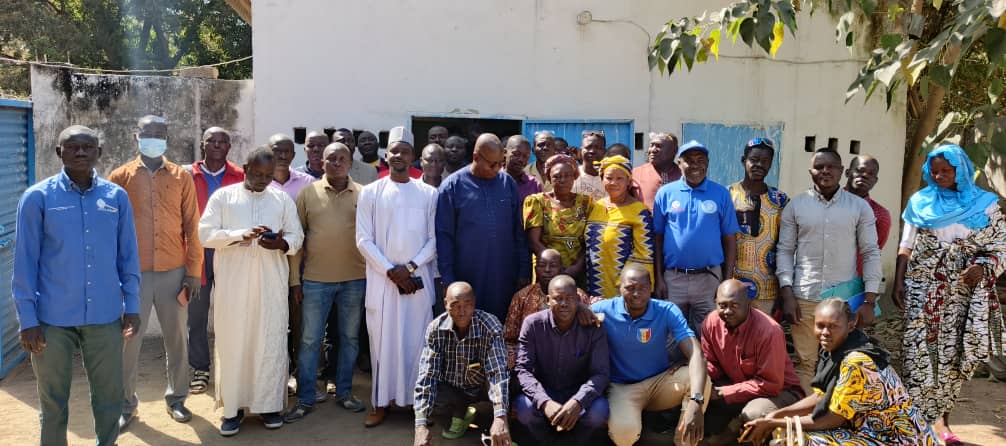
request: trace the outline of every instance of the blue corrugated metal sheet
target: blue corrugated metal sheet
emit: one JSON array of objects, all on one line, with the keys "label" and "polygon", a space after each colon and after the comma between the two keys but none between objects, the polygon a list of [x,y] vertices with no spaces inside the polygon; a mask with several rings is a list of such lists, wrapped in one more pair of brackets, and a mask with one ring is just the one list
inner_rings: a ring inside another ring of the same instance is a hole
[{"label": "blue corrugated metal sheet", "polygon": [[13,267],[13,253],[17,205],[19,198],[32,180],[30,172],[34,154],[33,132],[31,118],[32,112],[30,103],[17,101],[0,100],[0,169],[0,229],[0,378],[2,378],[26,356],[19,344],[18,325],[10,287]]},{"label": "blue corrugated metal sheet", "polygon": [[775,144],[775,154],[772,167],[766,180],[768,184],[778,186],[780,159],[782,152],[783,123],[772,123],[761,125],[732,125],[705,123],[684,123],[683,127],[681,144],[691,140],[696,140],[706,145],[710,152],[708,174],[710,179],[725,186],[741,180],[744,176],[744,169],[741,160],[746,143],[751,139],[757,137],[769,137]]},{"label": "blue corrugated metal sheet", "polygon": [[[524,120],[522,134],[533,142],[534,132],[545,130],[552,130],[556,136],[566,139],[570,146],[579,147],[582,141],[582,132],[586,130],[604,130],[606,142],[609,146],[616,143],[622,143],[633,149],[634,143],[634,121],[630,120]],[[630,150],[634,157],[636,151]]]}]

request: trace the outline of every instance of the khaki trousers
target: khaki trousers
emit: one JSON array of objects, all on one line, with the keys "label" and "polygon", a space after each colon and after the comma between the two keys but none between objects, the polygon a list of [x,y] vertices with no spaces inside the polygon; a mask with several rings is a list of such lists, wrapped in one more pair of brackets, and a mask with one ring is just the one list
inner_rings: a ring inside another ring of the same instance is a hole
[{"label": "khaki trousers", "polygon": [[796,299],[801,311],[801,322],[797,324],[791,324],[791,330],[795,352],[797,359],[794,364],[798,376],[805,391],[810,394],[810,384],[816,372],[820,343],[814,332],[814,313],[818,303],[802,299]]},{"label": "khaki trousers", "polygon": [[[637,383],[629,384],[610,383],[608,396],[610,412],[608,423],[609,437],[618,446],[628,446],[634,444],[639,439],[642,427],[642,411],[660,411],[680,407],[691,391],[687,365],[673,371],[669,370]],[[703,392],[706,402],[708,402],[712,384],[707,380]]]}]

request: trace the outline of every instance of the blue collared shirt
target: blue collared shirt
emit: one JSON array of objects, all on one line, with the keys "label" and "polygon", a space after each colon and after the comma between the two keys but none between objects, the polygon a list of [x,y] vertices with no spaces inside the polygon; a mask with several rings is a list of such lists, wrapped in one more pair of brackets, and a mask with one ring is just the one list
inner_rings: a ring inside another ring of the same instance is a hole
[{"label": "blue collared shirt", "polygon": [[734,205],[728,190],[719,184],[707,179],[694,189],[682,178],[660,188],[655,198],[653,217],[655,234],[665,235],[662,248],[663,252],[664,268],[682,268],[693,269],[719,266],[725,261],[722,245],[722,237],[736,234],[739,230]]},{"label": "blue collared shirt", "polygon": [[677,349],[681,341],[696,335],[688,326],[687,321],[678,307],[669,301],[651,299],[645,313],[637,319],[632,319],[625,307],[624,297],[619,296],[611,299],[603,300],[592,305],[592,311],[605,314],[603,323],[607,336],[609,345],[616,347],[608,349],[611,360],[610,381],[614,383],[630,384],[639,382],[668,370],[671,365],[669,353],[670,349]]},{"label": "blue collared shirt", "polygon": [[92,172],[92,187],[82,192],[63,171],[27,189],[21,198],[18,207],[12,290],[21,331],[42,324],[64,327],[104,324],[120,319],[124,312],[139,314],[139,292],[140,286],[139,257],[132,209],[126,191]]}]

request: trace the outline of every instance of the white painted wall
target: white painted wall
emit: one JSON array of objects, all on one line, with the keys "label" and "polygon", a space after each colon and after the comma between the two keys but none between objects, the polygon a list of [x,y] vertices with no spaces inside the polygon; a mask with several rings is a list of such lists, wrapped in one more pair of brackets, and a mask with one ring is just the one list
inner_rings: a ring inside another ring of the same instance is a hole
[{"label": "white painted wall", "polygon": [[[476,109],[478,116],[510,115],[536,119],[635,119],[635,131],[668,130],[680,134],[682,122],[753,123],[784,122],[781,161],[780,188],[794,194],[810,186],[803,136],[817,134],[819,147],[835,136],[847,158],[848,140],[861,139],[863,152],[877,156],[883,169],[873,197],[898,214],[905,112],[902,100],[886,113],[882,98],[864,106],[861,96],[846,106],[844,94],[861,63],[834,41],[833,20],[825,13],[801,16],[798,40],[788,34],[776,60],[765,59],[741,44],[722,43],[721,59],[666,78],[647,71],[647,44],[668,18],[694,15],[730,3],[726,0],[624,1],[596,0],[478,0],[377,0],[365,2],[342,0],[256,0],[253,4],[255,69],[255,141],[264,141],[272,132],[289,132],[294,123],[313,128],[333,126],[378,130],[411,123],[411,115],[451,115],[454,110]],[[892,278],[897,229],[885,252],[886,275]],[[624,20],[629,22],[577,24],[576,17],[582,10],[590,10],[595,20]]]}]

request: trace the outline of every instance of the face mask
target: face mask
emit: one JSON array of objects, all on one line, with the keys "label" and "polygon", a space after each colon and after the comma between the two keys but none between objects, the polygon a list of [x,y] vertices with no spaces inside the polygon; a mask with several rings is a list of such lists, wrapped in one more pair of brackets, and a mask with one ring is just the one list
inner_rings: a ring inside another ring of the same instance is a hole
[{"label": "face mask", "polygon": [[166,150],[166,139],[150,138],[139,138],[138,145],[140,153],[149,158],[156,158],[162,156]]}]

